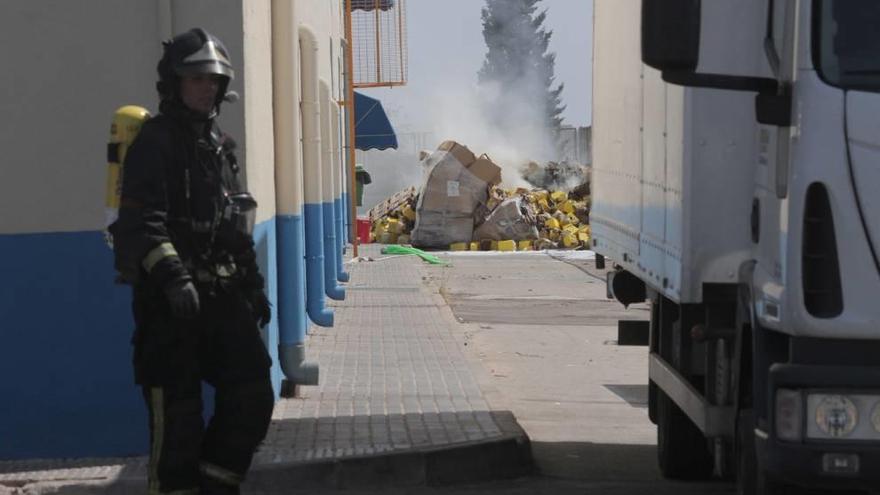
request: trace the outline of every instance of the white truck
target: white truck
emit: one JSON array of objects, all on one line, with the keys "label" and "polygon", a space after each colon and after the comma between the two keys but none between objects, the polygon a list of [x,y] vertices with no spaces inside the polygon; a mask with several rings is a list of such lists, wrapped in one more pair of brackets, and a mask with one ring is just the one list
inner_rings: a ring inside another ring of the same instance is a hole
[{"label": "white truck", "polygon": [[880,1],[869,0],[597,0],[594,19],[593,172],[592,234],[598,262],[613,261],[608,280],[609,295],[626,304],[650,301],[651,319],[643,325],[649,349],[649,415],[658,427],[658,458],[663,475],[674,478],[737,477],[739,493],[778,494],[792,486],[837,490],[880,490],[880,94]]}]

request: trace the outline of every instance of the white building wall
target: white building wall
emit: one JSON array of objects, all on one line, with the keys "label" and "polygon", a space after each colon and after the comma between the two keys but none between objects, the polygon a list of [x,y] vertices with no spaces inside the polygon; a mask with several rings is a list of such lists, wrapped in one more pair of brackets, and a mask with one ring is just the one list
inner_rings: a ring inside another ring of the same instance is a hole
[{"label": "white building wall", "polygon": [[[106,161],[105,151],[113,111],[124,104],[136,104],[157,112],[156,64],[161,54],[160,42],[168,32],[178,33],[199,25],[221,38],[229,49],[237,74],[230,88],[241,94],[239,103],[224,105],[219,123],[239,143],[239,159],[246,171],[248,186],[260,201],[259,222],[274,216],[274,154],[272,122],[271,17],[270,0],[76,0],[7,0],[0,18],[0,57],[6,68],[0,72],[0,113],[6,122],[0,141],[2,151],[0,194],[0,233],[75,232],[103,229]],[[319,0],[294,0],[299,19],[317,32],[320,44],[320,78],[338,82],[343,31],[341,1]],[[170,10],[170,26],[161,25],[160,9]],[[341,87],[336,83],[334,97],[342,100]]]},{"label": "white building wall", "polygon": [[53,1],[13,0],[3,2],[3,13],[0,17],[0,59],[5,67],[0,72],[0,110],[4,123],[0,139],[2,180],[0,186],[0,233],[96,230],[103,227],[103,204],[105,196],[106,144],[109,136],[110,120],[115,109],[124,103],[140,103],[155,108],[155,64],[160,54],[155,3],[129,0]]},{"label": "white building wall", "polygon": [[[319,78],[327,80],[329,84],[338,74],[338,61],[341,57],[340,48],[340,39],[344,37],[344,29],[342,13],[342,2],[331,0],[294,0],[294,7],[300,23],[309,26],[317,34],[320,52],[319,57]],[[334,89],[339,89],[334,83]],[[331,63],[331,54],[334,59]]]},{"label": "white building wall", "polygon": [[237,86],[242,93],[242,105],[235,105],[240,109],[244,109],[244,131],[238,139],[245,144],[239,155],[246,165],[248,189],[259,200],[257,222],[262,222],[275,216],[274,134],[273,111],[272,45],[271,0],[246,0],[243,5],[243,43],[244,61],[241,80]]}]

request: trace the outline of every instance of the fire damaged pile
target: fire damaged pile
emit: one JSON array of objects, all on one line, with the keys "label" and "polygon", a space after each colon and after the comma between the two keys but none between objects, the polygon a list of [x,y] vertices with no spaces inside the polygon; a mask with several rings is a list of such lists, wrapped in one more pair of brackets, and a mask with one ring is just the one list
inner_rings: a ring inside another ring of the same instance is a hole
[{"label": "fire damaged pile", "polygon": [[418,193],[415,187],[410,187],[384,200],[372,208],[369,213],[372,225],[370,235],[370,241],[385,244],[410,244],[410,235],[415,223],[416,217],[415,210],[418,198]]},{"label": "fire damaged pile", "polygon": [[551,161],[544,165],[531,161],[524,167],[520,171],[522,178],[535,187],[555,191],[559,190],[563,191],[567,191],[589,183],[589,168],[583,165],[569,161],[555,162]]},{"label": "fire damaged pile", "polygon": [[[532,162],[522,172],[527,181],[539,187],[535,189],[505,189],[501,187],[501,169],[485,154],[478,157],[467,148],[453,141],[446,141],[434,152],[423,159],[425,173],[422,186],[401,191],[369,210],[372,225],[371,238],[372,242],[407,244],[422,248],[450,250],[499,250],[503,251],[557,249],[589,249],[589,177],[587,168],[565,164],[568,169],[561,172],[560,164],[551,163],[544,167]],[[574,184],[578,185],[568,192],[553,187],[570,188]]]},{"label": "fire damaged pile", "polygon": [[489,245],[491,249],[495,249],[494,241],[498,242],[498,250],[509,250],[509,244],[500,244],[506,240],[517,241],[517,250],[568,248],[566,249],[589,248],[590,233],[589,220],[589,197],[572,192],[522,189],[506,190],[493,185],[486,207],[489,213],[474,232],[473,239],[481,243],[481,250],[485,247],[483,241],[490,241]]}]

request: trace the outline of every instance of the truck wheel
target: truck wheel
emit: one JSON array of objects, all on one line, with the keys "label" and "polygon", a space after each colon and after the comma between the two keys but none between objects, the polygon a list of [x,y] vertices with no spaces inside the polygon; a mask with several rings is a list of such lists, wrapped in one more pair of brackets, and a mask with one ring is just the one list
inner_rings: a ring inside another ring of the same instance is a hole
[{"label": "truck wheel", "polygon": [[751,409],[741,410],[737,423],[737,495],[783,495],[787,493],[786,487],[768,478],[758,466],[756,457],[754,437],[754,415]]},{"label": "truck wheel", "polygon": [[661,472],[664,477],[675,479],[690,480],[708,479],[712,476],[714,463],[707,441],[701,432],[686,415],[663,391],[658,388],[657,393],[657,405],[658,459]]}]

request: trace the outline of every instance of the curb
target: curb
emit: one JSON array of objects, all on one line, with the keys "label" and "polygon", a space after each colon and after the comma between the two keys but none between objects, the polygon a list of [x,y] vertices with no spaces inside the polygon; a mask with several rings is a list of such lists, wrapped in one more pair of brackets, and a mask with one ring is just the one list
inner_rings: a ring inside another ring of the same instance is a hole
[{"label": "curb", "polygon": [[246,487],[266,489],[287,486],[300,488],[332,488],[336,489],[438,486],[517,478],[534,472],[529,441],[525,435],[517,436],[505,436],[497,439],[373,456],[353,457],[320,462],[258,466],[250,472]]},{"label": "curb", "polygon": [[[492,415],[502,431],[502,435],[491,439],[362,456],[355,456],[309,462],[267,464],[257,465],[252,468],[243,487],[245,493],[252,491],[278,493],[288,488],[305,489],[369,489],[426,486],[443,486],[519,478],[535,473],[529,438],[509,411],[495,411]],[[145,493],[146,481],[140,477],[123,475],[111,481],[99,477],[83,479],[23,479],[0,483],[0,494],[69,494],[74,495],[109,494],[134,494]]]}]

